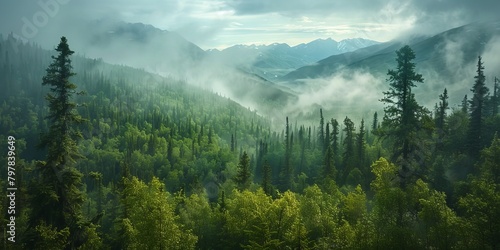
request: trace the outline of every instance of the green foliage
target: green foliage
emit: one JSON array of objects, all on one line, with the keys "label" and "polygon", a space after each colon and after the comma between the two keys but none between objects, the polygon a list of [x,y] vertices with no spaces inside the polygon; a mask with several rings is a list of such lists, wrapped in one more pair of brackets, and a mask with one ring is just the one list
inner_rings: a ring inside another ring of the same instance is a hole
[{"label": "green foliage", "polygon": [[55,227],[45,224],[45,222],[41,222],[40,224],[36,226],[35,231],[39,237],[34,244],[34,249],[55,249],[53,250],[65,249],[69,243],[68,239],[70,234],[69,228],[65,228],[61,230],[57,230]]},{"label": "green foliage", "polygon": [[237,183],[240,190],[248,189],[251,183],[251,178],[250,161],[249,157],[246,151],[245,151],[241,157],[238,166],[238,172],[235,178],[236,183]]},{"label": "green foliage", "polygon": [[[468,136],[473,122],[467,111],[473,112],[475,105],[464,101],[465,112],[457,109],[447,115],[448,102],[447,90],[440,96],[436,116],[431,120],[426,109],[418,105],[411,89],[423,78],[415,73],[414,54],[407,46],[397,52],[397,69],[388,71],[390,87],[383,100],[387,105],[384,121],[379,128],[376,112],[369,135],[362,119],[357,132],[353,120],[346,117],[342,128],[335,118],[324,125],[326,110],[320,110],[320,127],[300,125],[301,119],[274,132],[270,120],[222,96],[179,81],[131,68],[74,56],[72,61],[78,74],[60,82],[53,72],[59,70],[49,62],[51,54],[29,44],[19,44],[24,52],[15,55],[6,41],[0,40],[0,81],[5,83],[5,92],[0,93],[0,141],[6,141],[6,135],[15,135],[20,195],[16,221],[21,237],[20,247],[39,249],[398,249],[498,249],[500,199],[498,195],[500,142],[494,135],[500,124],[499,115],[493,115],[494,98],[485,98],[480,149],[494,136],[491,146],[481,151],[480,158],[469,158]],[[39,133],[46,130],[50,136],[62,134],[60,124],[65,123],[52,111],[64,107],[74,109],[65,116],[72,122],[67,136],[45,141],[45,150],[35,151]],[[44,81],[54,89],[67,89],[67,103],[50,90],[38,83],[45,73]],[[76,85],[88,95],[75,97]],[[50,95],[47,109],[42,97]],[[75,103],[87,103],[79,108],[80,117]],[[6,172],[0,172],[1,179],[6,181]],[[0,162],[7,162],[5,155],[0,155]],[[385,159],[392,155],[394,164]],[[61,45],[61,51],[71,52]],[[4,216],[7,207],[1,205]],[[84,117],[89,122],[80,124]]]},{"label": "green foliage", "polygon": [[496,249],[500,244],[499,238],[500,228],[500,189],[498,184],[494,183],[490,180],[480,179],[472,180],[471,187],[471,192],[464,197],[460,198],[459,203],[459,207],[464,210],[465,219],[463,224],[468,235],[464,235],[464,245],[470,247],[478,247],[484,249]]},{"label": "green foliage", "polygon": [[[76,127],[84,120],[75,112],[76,104],[71,101],[77,85],[70,82],[69,78],[73,75],[70,57],[74,52],[69,49],[66,38],[62,37],[60,42],[55,50],[60,53],[56,56],[52,56],[53,61],[48,68],[42,84],[51,86],[51,93],[47,94],[46,99],[49,104],[49,132],[42,137],[41,146],[48,149],[46,161],[39,162],[36,166],[41,176],[32,182],[33,187],[30,191],[32,198],[31,202],[32,210],[30,218],[30,223],[29,235],[35,235],[27,241],[30,248],[38,244],[37,240],[45,241],[51,235],[67,228],[71,234],[67,237],[68,242],[64,248],[78,248],[89,239],[85,232],[88,226],[84,224],[81,209],[84,199],[83,194],[80,189],[82,175],[74,166],[76,159],[80,157],[77,146],[77,139],[81,138],[81,134]],[[49,234],[35,236],[47,232]],[[54,232],[51,227],[56,227]]]},{"label": "green foliage", "polygon": [[465,216],[464,226],[466,231],[470,232],[464,243],[468,246],[474,246],[486,249],[497,249],[500,245],[500,195],[499,172],[500,160],[499,156],[500,148],[500,140],[495,136],[490,147],[482,150],[482,162],[479,164],[480,176],[472,179],[469,193],[459,199],[459,207],[462,209]]},{"label": "green foliage", "polygon": [[395,70],[389,70],[388,73],[390,86],[389,91],[383,93],[385,97],[380,100],[387,105],[384,109],[385,114],[382,126],[381,134],[385,137],[391,138],[394,142],[394,153],[392,159],[396,160],[401,166],[400,176],[402,177],[402,185],[408,182],[407,178],[410,172],[410,168],[416,160],[413,152],[418,149],[418,131],[422,129],[422,119],[426,113],[425,109],[418,104],[412,91],[412,87],[416,87],[416,83],[422,83],[423,79],[422,75],[415,72],[415,64],[413,61],[415,58],[415,54],[409,46],[405,46],[396,52],[397,56],[397,66]]},{"label": "green foliage", "polygon": [[468,143],[469,153],[472,157],[477,158],[479,157],[479,154],[483,144],[481,138],[484,132],[484,116],[485,108],[484,104],[488,93],[488,89],[485,85],[484,66],[479,55],[478,60],[477,67],[475,79],[475,82],[471,90],[473,93],[473,98],[469,101],[470,107],[470,124],[468,134]]},{"label": "green foliage", "polygon": [[267,159],[264,163],[263,172],[263,178],[261,186],[263,190],[267,195],[271,195],[273,189],[271,179],[272,178],[271,167],[268,162]]},{"label": "green foliage", "polygon": [[53,61],[47,69],[47,73],[43,78],[42,85],[49,85],[51,92],[47,94],[46,99],[48,101],[49,111],[47,118],[50,122],[49,132],[42,138],[41,147],[48,147],[48,154],[47,161],[50,166],[59,164],[64,165],[67,163],[74,163],[76,158],[79,158],[76,142],[76,140],[82,137],[81,133],[77,131],[76,126],[84,121],[76,112],[77,104],[71,101],[74,94],[76,94],[76,85],[68,79],[76,74],[72,71],[71,60],[68,58],[75,52],[70,50],[65,37],[61,37],[61,41],[55,50],[60,53],[56,56],[52,56]]},{"label": "green foliage", "polygon": [[488,180],[490,180],[497,184],[500,184],[500,139],[496,133],[490,147],[484,149],[481,153],[481,163],[479,166],[482,177]]},{"label": "green foliage", "polygon": [[325,156],[324,162],[323,165],[323,174],[324,178],[329,178],[327,179],[335,180],[337,175],[337,171],[335,166],[334,163],[334,155],[333,150],[331,146],[328,146]]},{"label": "green foliage", "polygon": [[443,193],[427,189],[426,192],[427,194],[425,198],[418,199],[421,209],[418,213],[419,218],[423,226],[422,237],[425,241],[424,243],[427,248],[447,249],[452,249],[456,247],[459,239],[461,223],[454,211],[447,206],[445,198],[447,196]]},{"label": "green foliage", "polygon": [[185,198],[179,206],[180,223],[185,226],[185,228],[197,236],[198,239],[196,244],[196,248],[201,249],[205,249],[210,248],[217,237],[218,237],[217,232],[215,227],[217,220],[208,201],[207,197],[197,194],[193,194],[187,198]]},{"label": "green foliage", "polygon": [[344,146],[343,159],[343,172],[342,176],[341,181],[345,181],[346,177],[355,166],[355,143],[354,124],[347,116],[344,120],[344,126],[345,137],[343,142]]},{"label": "green foliage", "polygon": [[123,182],[124,188],[122,192],[123,200],[123,205],[126,212],[125,216],[118,221],[118,226],[123,232],[124,244],[124,248],[129,249],[152,249],[156,248],[165,249],[193,249],[196,243],[197,239],[190,230],[186,230],[178,221],[178,216],[174,214],[174,206],[168,200],[168,193],[165,192],[163,186],[157,178],[153,178],[151,182],[147,184],[137,179],[137,176],[130,179],[124,178]]}]

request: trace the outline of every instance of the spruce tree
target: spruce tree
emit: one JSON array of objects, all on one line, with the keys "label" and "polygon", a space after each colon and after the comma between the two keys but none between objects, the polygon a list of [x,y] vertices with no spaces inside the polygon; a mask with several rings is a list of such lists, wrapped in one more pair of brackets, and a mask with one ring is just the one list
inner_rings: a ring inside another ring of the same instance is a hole
[{"label": "spruce tree", "polygon": [[355,129],[354,124],[347,116],[344,121],[344,126],[345,138],[343,142],[344,146],[343,161],[343,170],[342,181],[344,181],[346,177],[347,177],[350,171],[355,167],[354,164],[355,157],[354,140],[354,131]]},{"label": "spruce tree", "polygon": [[285,141],[285,156],[283,168],[281,174],[281,178],[282,186],[283,190],[288,190],[292,188],[293,184],[293,171],[290,160],[291,158],[291,148],[292,150],[290,132],[289,126],[288,117],[286,117],[286,125],[284,137]]},{"label": "spruce tree", "polygon": [[378,115],[376,111],[373,116],[372,131],[372,133],[376,133],[376,132],[378,128]]},{"label": "spruce tree", "polygon": [[[330,123],[327,122],[326,124],[325,135],[324,147],[327,149],[331,144],[330,139]],[[326,150],[325,151],[326,153]]]},{"label": "spruce tree", "polygon": [[384,109],[385,113],[383,124],[384,128],[382,134],[385,137],[392,138],[394,147],[392,159],[396,161],[401,167],[399,174],[402,186],[406,184],[406,179],[410,174],[410,166],[415,159],[413,159],[414,153],[418,148],[416,141],[418,132],[421,128],[420,124],[420,120],[424,113],[424,109],[418,105],[412,92],[412,88],[417,86],[415,83],[422,83],[424,79],[421,74],[415,73],[415,64],[413,61],[415,58],[415,52],[407,45],[396,51],[397,56],[396,60],[397,66],[395,70],[388,70],[389,91],[384,92],[384,97],[381,101],[387,105]]},{"label": "spruce tree", "polygon": [[358,163],[358,168],[364,168],[365,154],[365,130],[364,121],[362,118],[361,122],[359,132],[356,137],[356,152]]},{"label": "spruce tree", "polygon": [[332,146],[328,146],[328,147],[324,157],[323,168],[323,178],[333,180],[335,180],[337,173],[337,171],[334,165],[334,156]]},{"label": "spruce tree", "polygon": [[498,108],[500,104],[500,97],[499,86],[499,82],[497,77],[495,77],[494,84],[493,94],[492,99],[492,115],[495,116],[498,114]]},{"label": "spruce tree", "polygon": [[332,148],[334,155],[334,161],[338,163],[340,161],[339,144],[339,136],[338,138],[339,132],[339,124],[337,120],[332,118],[331,122],[332,126],[331,142]]},{"label": "spruce tree", "polygon": [[324,154],[326,150],[325,143],[324,125],[324,119],[322,109],[320,109],[320,123],[318,135],[318,142],[323,154]]},{"label": "spruce tree", "polygon": [[262,187],[264,192],[268,195],[271,195],[272,191],[272,170],[267,160],[265,160],[263,166],[262,171],[263,169],[263,174],[262,172],[263,177],[262,181],[261,186]]},{"label": "spruce tree", "polygon": [[467,95],[465,95],[461,103],[461,111],[465,113],[468,113],[469,106],[468,103],[468,99]]},{"label": "spruce tree", "polygon": [[49,108],[48,122],[50,126],[48,132],[42,136],[40,146],[48,150],[46,161],[38,162],[36,170],[41,174],[32,184],[31,195],[31,213],[26,245],[31,249],[39,248],[45,244],[47,240],[46,236],[47,230],[69,231],[64,248],[69,249],[75,249],[85,243],[88,224],[83,221],[81,209],[84,200],[82,191],[80,190],[82,183],[82,175],[74,166],[77,159],[82,157],[78,152],[77,142],[82,136],[77,127],[83,120],[76,110],[77,104],[72,101],[73,95],[78,94],[76,90],[77,86],[69,80],[73,75],[70,57],[74,52],[70,50],[66,38],[62,37],[56,49],[58,56],[52,56],[53,62],[49,65],[43,78],[42,85],[50,85],[50,91],[46,96]]},{"label": "spruce tree", "polygon": [[250,188],[251,180],[250,159],[246,151],[244,151],[240,159],[238,166],[238,171],[235,179],[239,189],[242,190]]},{"label": "spruce tree", "polygon": [[443,138],[445,134],[445,127],[446,111],[448,108],[449,110],[447,89],[445,88],[443,92],[444,93],[439,96],[440,101],[438,107],[436,119],[435,124],[436,122],[437,136],[438,136],[437,149],[442,149],[443,143]]},{"label": "spruce tree", "polygon": [[482,147],[482,141],[481,137],[483,133],[484,121],[484,104],[488,93],[488,89],[485,85],[484,67],[480,56],[478,56],[477,71],[476,69],[477,75],[473,78],[475,78],[475,83],[472,88],[473,96],[471,100],[469,101],[470,107],[469,106],[470,112],[468,138],[468,143],[469,155],[475,159],[479,159],[479,153]]}]

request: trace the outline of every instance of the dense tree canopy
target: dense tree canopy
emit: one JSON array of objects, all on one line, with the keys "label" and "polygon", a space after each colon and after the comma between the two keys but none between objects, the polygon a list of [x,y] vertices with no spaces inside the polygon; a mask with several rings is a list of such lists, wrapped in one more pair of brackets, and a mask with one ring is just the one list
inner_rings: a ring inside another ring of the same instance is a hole
[{"label": "dense tree canopy", "polygon": [[[273,121],[218,94],[175,80],[128,67],[107,64],[99,60],[73,56],[66,39],[62,39],[54,54],[32,45],[19,43],[24,52],[17,54],[8,44],[16,39],[0,40],[0,82],[6,82],[5,91],[0,93],[0,140],[15,135],[20,207],[16,207],[16,224],[21,242],[7,243],[9,249],[330,249],[497,249],[500,245],[499,225],[500,141],[495,134],[500,129],[500,116],[494,112],[496,94],[483,96],[485,113],[480,113],[481,138],[477,158],[470,155],[471,127],[476,126],[477,102],[464,100],[461,108],[452,108],[447,90],[435,96],[438,108],[433,119],[425,108],[419,105],[412,91],[417,83],[423,83],[423,76],[415,72],[415,54],[407,45],[396,52],[396,69],[389,71],[389,88],[381,99],[386,106],[384,118],[380,125],[375,112],[372,121],[345,113],[331,117],[322,109],[315,110],[315,123],[286,118]],[[5,196],[0,199],[0,208],[5,216],[9,207]],[[5,185],[6,172],[2,170],[0,182]],[[487,82],[476,76],[476,80],[486,87]],[[77,86],[87,95],[76,95]],[[0,156],[0,161],[7,162],[5,154]],[[473,88],[471,97],[480,92]]]}]

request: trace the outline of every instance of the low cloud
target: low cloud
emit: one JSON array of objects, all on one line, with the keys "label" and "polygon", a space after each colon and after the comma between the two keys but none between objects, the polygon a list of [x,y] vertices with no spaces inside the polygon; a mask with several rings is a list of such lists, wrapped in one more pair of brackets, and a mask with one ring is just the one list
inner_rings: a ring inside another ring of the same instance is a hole
[{"label": "low cloud", "polygon": [[376,77],[368,72],[362,71],[343,71],[326,78],[316,79],[301,80],[302,85],[294,89],[300,93],[297,100],[289,104],[284,112],[290,115],[297,114],[301,114],[306,115],[321,107],[330,112],[335,114],[338,118],[348,116],[356,119],[367,118],[367,114],[373,114],[373,112],[382,110],[383,106],[379,101],[383,96],[383,91],[386,91],[385,79]]},{"label": "low cloud", "polygon": [[485,74],[487,77],[487,81],[489,81],[495,76],[499,78],[500,78],[500,59],[499,54],[500,56],[500,36],[496,36],[491,39],[485,47],[484,53],[482,55],[483,61],[485,65]]}]

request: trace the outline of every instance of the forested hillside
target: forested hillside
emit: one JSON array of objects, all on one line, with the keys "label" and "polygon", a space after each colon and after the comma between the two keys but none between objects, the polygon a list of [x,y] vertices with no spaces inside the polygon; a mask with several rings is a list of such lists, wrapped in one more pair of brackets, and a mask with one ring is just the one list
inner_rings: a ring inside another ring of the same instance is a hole
[{"label": "forested hillside", "polygon": [[[15,155],[15,175],[0,171],[0,186],[8,188],[8,175],[16,179],[15,242],[8,226],[4,227],[1,246],[10,249],[498,249],[500,244],[500,144],[499,83],[486,82],[482,60],[478,58],[475,78],[470,79],[470,90],[459,109],[451,109],[446,88],[435,96],[436,108],[431,111],[420,105],[411,90],[426,81],[415,69],[415,52],[407,45],[393,53],[398,66],[388,71],[386,92],[379,94],[385,109],[373,114],[373,118],[355,123],[346,112],[341,120],[325,117],[322,109],[317,109],[317,122],[313,127],[294,120],[273,121],[220,95],[175,79],[167,78],[129,67],[108,64],[98,59],[85,58],[69,50],[71,42],[62,37],[56,51],[45,51],[35,45],[22,43],[9,36],[0,42],[0,79],[3,89],[0,93],[0,140],[4,145],[0,159],[4,163],[13,162],[11,152]],[[12,221],[9,196],[1,198],[2,222],[4,226]]]}]

